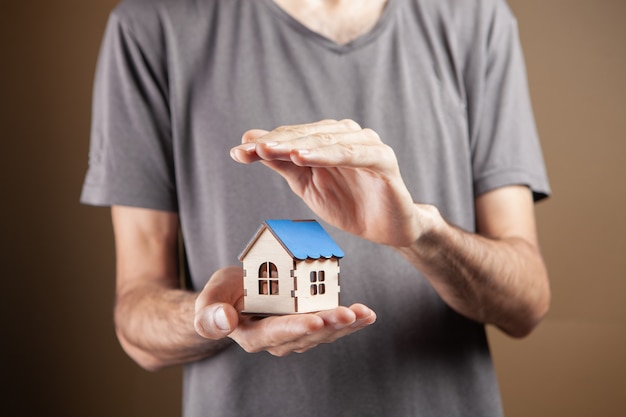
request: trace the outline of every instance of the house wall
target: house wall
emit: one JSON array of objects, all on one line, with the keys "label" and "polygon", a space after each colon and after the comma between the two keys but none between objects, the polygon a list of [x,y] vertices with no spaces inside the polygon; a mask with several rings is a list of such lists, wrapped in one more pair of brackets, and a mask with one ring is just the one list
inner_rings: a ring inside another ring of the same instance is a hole
[{"label": "house wall", "polygon": [[[244,287],[247,291],[244,301],[245,311],[251,313],[285,314],[295,312],[295,301],[291,294],[295,283],[291,274],[293,267],[293,261],[291,257],[267,228],[261,232],[256,242],[249,250],[243,260],[243,265],[246,272],[244,280]],[[273,262],[278,268],[279,295],[259,295],[258,290],[259,275],[258,277],[259,268],[263,262]]]},{"label": "house wall", "polygon": [[[279,314],[311,312],[338,307],[339,301],[339,262],[336,258],[326,259],[296,261],[296,267],[293,271],[294,260],[267,228],[262,231],[246,254],[242,261],[245,272],[244,281],[244,288],[246,292],[244,303],[245,313],[256,313]],[[266,262],[271,262],[276,265],[278,272],[279,294],[275,295],[259,294],[259,267]],[[325,293],[312,295],[310,277],[311,271],[324,271],[324,283]]]},{"label": "house wall", "polygon": [[[327,259],[323,259],[298,261],[296,264],[296,269],[295,273],[297,277],[298,287],[296,294],[298,301],[298,312],[303,313],[335,308],[339,303],[339,294],[340,290],[339,281],[339,262],[336,258]],[[319,272],[324,270],[325,274],[324,284],[325,286],[325,294],[312,295],[310,276],[311,271]]]}]

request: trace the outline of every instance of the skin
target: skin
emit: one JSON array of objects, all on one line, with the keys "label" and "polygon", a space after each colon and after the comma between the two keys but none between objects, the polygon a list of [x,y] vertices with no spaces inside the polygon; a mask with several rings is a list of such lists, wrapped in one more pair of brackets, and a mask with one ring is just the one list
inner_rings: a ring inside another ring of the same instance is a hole
[{"label": "skin", "polygon": [[388,0],[360,0],[356,2],[352,0],[274,0],[278,5],[295,19],[313,31],[341,45],[348,43],[371,30],[376,24]]},{"label": "skin", "polygon": [[126,353],[145,369],[154,370],[207,357],[235,342],[248,352],[266,351],[279,357],[294,352],[301,353],[321,343],[329,343],[375,322],[376,314],[365,306],[358,304],[312,314],[270,317],[261,320],[240,315],[243,292],[241,267],[229,267],[216,271],[201,292],[191,292],[180,289],[177,271],[177,240],[179,223],[177,214],[138,208],[116,206],[111,209],[116,245],[117,266],[115,320],[117,336]]},{"label": "skin", "polygon": [[[231,150],[231,158],[243,164],[262,163],[283,177],[292,189],[318,216],[336,227],[365,239],[394,248],[426,276],[443,300],[461,314],[480,322],[493,324],[514,337],[526,336],[547,313],[550,297],[547,273],[538,246],[531,192],[526,187],[510,185],[476,197],[478,234],[468,233],[445,222],[436,207],[414,202],[403,182],[394,152],[371,130],[362,128],[352,120],[325,120],[317,123],[280,127],[270,132],[256,129],[244,133],[241,144]],[[126,352],[142,366],[151,370],[208,357],[234,342],[248,352],[266,351],[277,356],[304,352],[322,343],[330,343],[375,323],[376,313],[362,304],[311,314],[270,317],[260,320],[240,315],[242,299],[242,271],[240,267],[230,267],[216,271],[202,291],[195,293],[178,289],[176,246],[179,227],[177,214],[144,209],[117,206],[112,209],[117,258],[117,290],[115,320],[118,337]]]},{"label": "skin", "polygon": [[294,192],[301,197],[316,214],[334,226],[368,240],[395,248],[412,264],[424,273],[444,301],[461,314],[480,322],[494,324],[510,335],[520,337],[527,335],[547,313],[550,297],[548,276],[538,245],[531,190],[522,186],[504,187],[481,195],[475,200],[478,234],[467,233],[447,223],[434,206],[414,203],[402,179],[394,152],[371,129],[362,129],[356,122],[328,120],[306,125],[280,127],[271,132],[252,130],[243,135],[243,144],[231,151],[231,157],[242,163],[261,162],[284,177]]}]

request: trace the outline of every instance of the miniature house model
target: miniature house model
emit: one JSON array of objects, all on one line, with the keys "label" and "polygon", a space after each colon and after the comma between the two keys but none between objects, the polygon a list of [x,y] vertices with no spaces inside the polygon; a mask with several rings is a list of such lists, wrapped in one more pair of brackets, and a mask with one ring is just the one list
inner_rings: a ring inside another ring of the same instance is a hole
[{"label": "miniature house model", "polygon": [[319,223],[314,220],[295,221],[289,220],[266,220],[255,234],[239,257],[244,269],[244,313],[259,314],[283,314],[304,313],[336,308],[339,304],[339,259],[344,256],[343,252],[326,232]]}]

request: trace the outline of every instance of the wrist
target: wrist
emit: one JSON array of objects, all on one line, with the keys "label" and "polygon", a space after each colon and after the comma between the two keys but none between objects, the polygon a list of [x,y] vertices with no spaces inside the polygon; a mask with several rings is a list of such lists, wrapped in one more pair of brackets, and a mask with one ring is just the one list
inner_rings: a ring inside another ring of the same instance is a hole
[{"label": "wrist", "polygon": [[423,242],[429,241],[444,232],[447,225],[436,206],[429,204],[420,204],[416,203],[414,204],[416,231],[415,238],[410,246],[418,245]]},{"label": "wrist", "polygon": [[406,255],[412,254],[414,256],[418,254],[423,254],[432,250],[437,250],[436,244],[446,232],[449,226],[440,213],[436,206],[428,204],[422,204],[414,203],[413,239],[405,246],[397,246],[396,249],[400,252]]}]

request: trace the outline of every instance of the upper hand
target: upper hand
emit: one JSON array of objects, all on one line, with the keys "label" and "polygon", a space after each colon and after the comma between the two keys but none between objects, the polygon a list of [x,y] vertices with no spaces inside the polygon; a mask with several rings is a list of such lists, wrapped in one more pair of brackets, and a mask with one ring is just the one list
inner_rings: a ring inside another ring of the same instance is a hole
[{"label": "upper hand", "polygon": [[197,332],[204,337],[217,340],[228,336],[248,352],[267,351],[276,356],[284,356],[293,352],[304,352],[322,343],[329,343],[359,330],[373,323],[376,319],[375,313],[367,307],[360,304],[323,311],[317,313],[266,317],[262,319],[241,314],[243,307],[243,292],[242,269],[238,267],[227,267],[216,272],[198,296],[196,302],[195,327]]},{"label": "upper hand", "polygon": [[391,148],[383,143],[377,134],[370,129],[362,129],[356,122],[349,120],[325,120],[316,123],[279,127],[271,131],[253,129],[243,135],[242,144],[231,149],[231,157],[242,164],[260,161],[284,177],[292,189],[318,215],[332,225],[366,239],[379,243],[394,246],[406,246],[414,242],[422,232],[415,205],[402,179],[395,154]]}]

